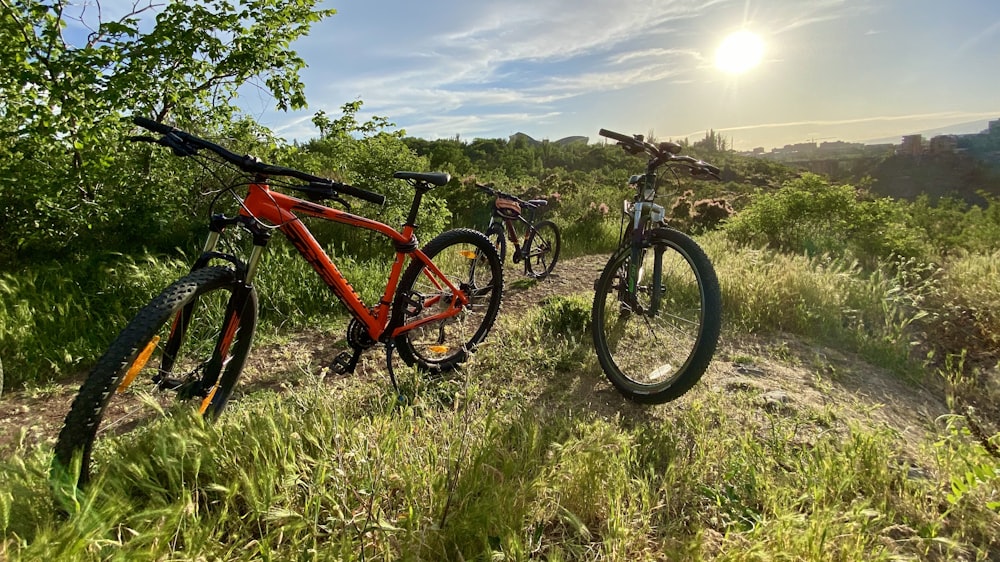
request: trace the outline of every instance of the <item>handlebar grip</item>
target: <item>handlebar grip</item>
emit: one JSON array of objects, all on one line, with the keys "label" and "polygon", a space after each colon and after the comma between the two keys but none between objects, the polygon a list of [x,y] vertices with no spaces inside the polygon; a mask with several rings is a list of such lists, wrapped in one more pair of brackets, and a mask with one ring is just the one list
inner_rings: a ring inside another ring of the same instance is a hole
[{"label": "handlebar grip", "polygon": [[163,124],[141,116],[133,116],[132,119],[133,123],[139,126],[152,131],[163,134],[167,134],[176,130],[173,127]]},{"label": "handlebar grip", "polygon": [[628,144],[636,144],[637,140],[627,135],[608,130],[602,128],[599,131],[599,135],[619,141]]},{"label": "handlebar grip", "polygon": [[384,195],[346,184],[338,183],[334,183],[333,186],[338,192],[372,203],[379,205],[384,205],[385,201],[385,197]]}]

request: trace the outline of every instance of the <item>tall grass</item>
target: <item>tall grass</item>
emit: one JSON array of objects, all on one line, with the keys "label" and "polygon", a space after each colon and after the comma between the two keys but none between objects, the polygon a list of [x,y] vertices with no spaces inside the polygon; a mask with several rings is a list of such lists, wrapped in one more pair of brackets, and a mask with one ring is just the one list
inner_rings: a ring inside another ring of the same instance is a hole
[{"label": "tall grass", "polygon": [[[55,497],[47,482],[48,445],[19,449],[0,463],[0,556],[15,560],[342,559],[757,560],[924,560],[985,559],[1000,546],[1000,514],[991,504],[1000,492],[1000,479],[968,481],[969,466],[983,474],[996,463],[959,430],[942,439],[929,433],[917,457],[899,452],[898,435],[890,430],[842,422],[838,412],[816,412],[806,406],[783,412],[763,408],[758,390],[716,390],[701,384],[679,402],[659,408],[640,408],[594,391],[604,381],[589,346],[587,293],[553,298],[523,315],[502,314],[499,327],[457,377],[429,384],[408,369],[399,372],[406,400],[401,403],[384,378],[331,387],[315,378],[287,394],[258,393],[242,398],[213,425],[182,414],[104,444],[94,454],[101,477],[85,494]],[[828,275],[800,265],[801,275]],[[721,259],[720,272],[733,270]]]},{"label": "tall grass", "polygon": [[782,331],[805,335],[855,351],[874,364],[899,369],[907,368],[912,346],[916,337],[910,326],[923,315],[914,287],[906,287],[906,276],[887,273],[885,269],[866,271],[857,264],[837,257],[787,254],[767,249],[757,249],[736,245],[715,232],[698,239],[715,265],[723,295],[723,309],[726,323],[739,332]]},{"label": "tall grass", "polygon": [[107,255],[82,263],[33,267],[17,273],[0,273],[0,356],[6,366],[5,387],[10,388],[31,382],[44,381],[72,373],[91,361],[111,340],[139,308],[171,279],[183,274],[187,268],[180,259],[159,259],[148,256],[136,259],[117,255]]},{"label": "tall grass", "polygon": [[[0,360],[6,366],[4,388],[10,389],[60,379],[85,369],[92,364],[141,307],[172,282],[187,273],[193,260],[185,256],[173,257],[146,255],[137,258],[115,254],[62,266],[33,266],[18,273],[0,273]],[[256,284],[261,302],[260,334],[266,338],[281,330],[296,329],[306,326],[325,326],[342,321],[345,310],[308,264],[286,243],[275,239],[265,255]],[[391,264],[391,257],[364,261],[330,249],[337,264],[365,302],[374,303],[381,297]]]},{"label": "tall grass", "polygon": [[561,225],[562,242],[563,246],[560,259],[569,258],[583,255],[602,254],[609,254],[617,247],[619,234],[619,225],[617,220],[602,220],[597,220],[568,222]]},{"label": "tall grass", "polygon": [[[184,415],[115,442],[98,452],[106,470],[90,491],[62,504],[68,515],[55,514],[45,478],[47,451],[33,448],[3,462],[0,474],[0,554],[13,560],[182,559],[503,559],[867,560],[984,558],[997,544],[1000,517],[971,498],[947,505],[944,482],[977,454],[957,440],[949,444],[946,459],[931,467],[934,479],[913,479],[897,454],[893,433],[847,425],[816,427],[807,416],[769,414],[749,395],[699,391],[664,417],[650,418],[644,409],[625,408],[610,418],[551,397],[544,400],[493,383],[492,351],[483,360],[464,371],[465,379],[480,382],[424,387],[401,408],[382,382],[330,393],[323,385],[312,385],[285,396],[262,394],[246,399],[212,426]],[[529,363],[527,377],[543,374]],[[568,339],[559,353],[573,354]]]}]

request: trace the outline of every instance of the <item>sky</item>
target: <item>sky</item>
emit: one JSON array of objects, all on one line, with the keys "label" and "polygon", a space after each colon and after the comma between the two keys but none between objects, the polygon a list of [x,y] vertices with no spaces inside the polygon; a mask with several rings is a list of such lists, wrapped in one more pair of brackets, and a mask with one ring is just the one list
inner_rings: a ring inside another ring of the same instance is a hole
[{"label": "sky", "polygon": [[[338,10],[292,46],[309,65],[301,74],[310,108],[288,113],[273,110],[273,101],[246,87],[238,103],[244,110],[284,138],[303,140],[319,134],[309,119],[319,109],[334,117],[345,102],[363,100],[362,116],[383,115],[412,136],[427,138],[505,138],[517,132],[552,140],[581,134],[596,143],[599,128],[666,138],[699,140],[711,128],[729,138],[736,149],[779,147],[791,143],[836,140],[868,142],[969,122],[967,133],[986,128],[986,121],[1000,118],[1000,0],[503,0],[328,0],[322,6]],[[726,73],[716,66],[716,50],[729,34],[742,30],[756,34],[764,44],[761,63],[741,74]]]}]

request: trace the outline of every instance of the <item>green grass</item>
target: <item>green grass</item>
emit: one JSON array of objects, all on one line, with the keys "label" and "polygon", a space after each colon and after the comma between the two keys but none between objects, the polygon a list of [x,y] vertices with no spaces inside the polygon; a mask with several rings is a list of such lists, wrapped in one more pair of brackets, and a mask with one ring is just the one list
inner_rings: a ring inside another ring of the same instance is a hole
[{"label": "green grass", "polygon": [[[88,493],[56,498],[46,477],[51,445],[21,447],[0,460],[0,558],[15,560],[311,559],[473,560],[988,560],[1000,549],[1000,465],[957,417],[943,420],[916,443],[881,425],[850,422],[832,407],[772,411],[762,406],[760,388],[718,389],[703,383],[678,402],[650,409],[628,404],[606,386],[590,346],[588,293],[552,297],[521,315],[501,314],[498,327],[457,378],[429,384],[404,368],[400,374],[406,400],[401,405],[384,376],[331,386],[305,372],[290,393],[261,392],[242,398],[214,425],[183,414],[103,445],[96,456],[106,469]],[[911,346],[928,300],[969,287],[987,328],[996,303],[994,258],[963,256],[942,274],[940,285],[921,284],[902,272],[866,271],[836,258],[796,256],[736,246],[713,234],[698,238],[716,265],[723,291],[727,333],[793,332],[860,355],[875,365],[933,373],[912,362]],[[260,279],[270,287],[271,333],[326,322],[338,312],[309,269],[292,266]],[[6,276],[1,290],[29,308],[46,306],[43,277]],[[377,295],[384,272],[347,260],[345,269],[364,296]],[[168,266],[131,261],[126,278],[144,291],[170,272]],[[31,319],[14,306],[3,309],[6,334]],[[778,343],[767,355],[792,361],[792,353]],[[755,355],[737,351],[732,359],[754,363]],[[827,364],[818,354],[812,365],[819,373]],[[6,374],[12,376],[10,356],[3,356]],[[287,259],[280,246],[269,259]]]},{"label": "green grass", "polygon": [[[282,396],[264,393],[245,399],[212,426],[185,415],[117,440],[99,453],[108,470],[89,492],[62,504],[69,515],[56,515],[45,477],[47,449],[24,450],[3,462],[0,474],[0,555],[16,560],[302,559],[522,559],[821,560],[982,559],[995,545],[1000,516],[984,507],[981,499],[1000,492],[994,480],[952,506],[941,483],[983,454],[955,435],[943,444],[926,444],[937,456],[930,480],[910,478],[892,432],[849,425],[819,426],[805,415],[773,415],[759,408],[752,393],[734,395],[704,391],[656,419],[646,409],[624,408],[615,416],[602,416],[567,402],[520,393],[491,379],[498,352],[487,352],[464,372],[467,380],[428,387],[418,382],[406,406],[398,406],[385,380],[333,393],[318,383]],[[550,376],[543,365],[530,374]]]},{"label": "green grass", "polygon": [[[11,389],[41,385],[84,371],[93,363],[142,306],[172,282],[188,272],[191,260],[183,256],[175,258],[148,255],[136,258],[115,254],[73,264],[34,267],[17,273],[0,273],[0,359],[5,367],[4,388]],[[287,244],[275,240],[265,255],[256,284],[260,295],[260,323],[257,334],[265,341],[272,340],[282,332],[305,327],[327,327],[341,323],[346,311],[308,264]],[[335,261],[366,303],[375,303],[382,296],[392,259],[365,262],[333,252]]]},{"label": "green grass", "polygon": [[873,364],[904,372],[913,368],[911,352],[917,337],[912,325],[924,315],[918,305],[919,295],[908,292],[903,279],[880,269],[870,273],[863,270],[855,263],[830,256],[813,257],[779,253],[771,250],[742,247],[727,240],[717,232],[698,239],[716,268],[722,292],[725,323],[737,332],[789,332],[805,336],[858,353]]},{"label": "green grass", "polygon": [[602,220],[577,221],[566,223],[560,221],[562,248],[560,254],[560,259],[566,259],[577,256],[595,254],[609,254],[617,247],[620,226],[616,216],[615,220],[606,219]]}]

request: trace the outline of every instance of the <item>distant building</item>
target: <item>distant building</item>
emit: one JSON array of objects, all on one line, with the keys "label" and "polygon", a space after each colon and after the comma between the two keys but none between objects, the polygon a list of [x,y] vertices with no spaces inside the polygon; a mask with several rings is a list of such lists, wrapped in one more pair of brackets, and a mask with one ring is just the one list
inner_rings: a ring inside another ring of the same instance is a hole
[{"label": "distant building", "polygon": [[574,144],[581,144],[586,145],[589,141],[589,137],[585,136],[568,136],[570,137],[565,137],[552,142],[557,145],[564,146]]},{"label": "distant building", "polygon": [[902,136],[902,142],[898,150],[898,154],[905,155],[918,156],[922,154],[923,150],[923,137],[919,134]]},{"label": "distant building", "polygon": [[932,154],[945,154],[954,153],[958,145],[957,137],[954,135],[938,135],[930,139],[929,148],[929,152]]}]

